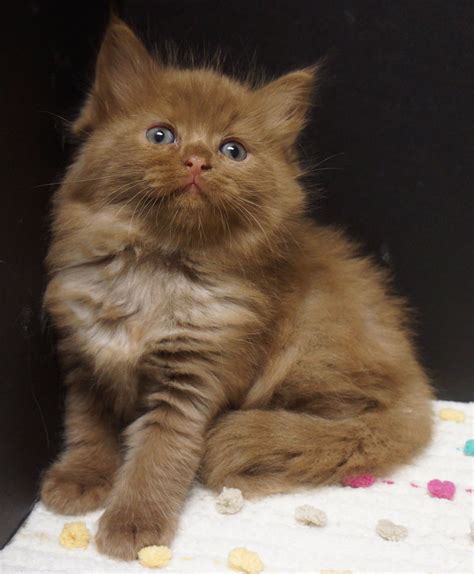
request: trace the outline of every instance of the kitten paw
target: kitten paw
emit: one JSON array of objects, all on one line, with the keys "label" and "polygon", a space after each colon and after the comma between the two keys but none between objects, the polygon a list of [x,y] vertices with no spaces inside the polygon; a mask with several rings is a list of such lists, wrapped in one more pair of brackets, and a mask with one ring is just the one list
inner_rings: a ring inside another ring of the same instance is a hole
[{"label": "kitten paw", "polygon": [[95,539],[98,550],[102,553],[117,559],[128,560],[136,560],[139,550],[147,546],[162,545],[169,546],[174,537],[175,527],[170,524],[163,525],[163,519],[159,516],[154,519],[152,514],[142,518],[128,510],[122,509],[108,508],[100,519],[98,531]]},{"label": "kitten paw", "polygon": [[70,469],[64,464],[60,462],[53,465],[46,473],[43,479],[41,489],[41,500],[48,509],[61,514],[70,515],[84,514],[104,507],[106,499],[112,487],[111,477],[109,478],[105,475],[89,468],[81,471],[76,468]]}]

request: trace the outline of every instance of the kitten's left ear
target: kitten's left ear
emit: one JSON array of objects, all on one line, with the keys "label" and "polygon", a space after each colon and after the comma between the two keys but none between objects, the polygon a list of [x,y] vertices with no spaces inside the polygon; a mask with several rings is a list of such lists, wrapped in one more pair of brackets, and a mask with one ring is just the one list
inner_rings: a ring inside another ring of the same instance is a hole
[{"label": "kitten's left ear", "polygon": [[73,125],[73,133],[76,135],[93,130],[100,123],[110,117],[126,109],[136,101],[137,91],[146,90],[146,83],[153,70],[159,65],[153,60],[140,40],[124,22],[115,16],[113,16],[106,31],[97,59],[93,86],[80,112],[79,116]]},{"label": "kitten's left ear", "polygon": [[279,141],[290,146],[294,144],[299,134],[306,124],[307,114],[311,106],[316,76],[320,66],[317,65],[286,74],[257,90],[257,94],[261,101],[261,106],[264,110],[267,126],[277,132]]}]

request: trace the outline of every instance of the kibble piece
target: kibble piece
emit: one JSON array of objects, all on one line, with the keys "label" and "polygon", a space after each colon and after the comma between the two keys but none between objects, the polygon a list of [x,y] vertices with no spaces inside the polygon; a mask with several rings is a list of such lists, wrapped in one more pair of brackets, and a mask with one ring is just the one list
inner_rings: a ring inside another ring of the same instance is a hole
[{"label": "kibble piece", "polygon": [[406,538],[408,534],[408,530],[403,526],[395,524],[389,520],[383,519],[379,520],[376,526],[376,533],[381,537],[389,541],[398,541]]},{"label": "kibble piece", "polygon": [[69,549],[83,549],[87,548],[90,540],[90,533],[86,526],[83,522],[73,522],[71,523],[66,523],[63,528],[60,535],[59,540],[62,546]]},{"label": "kibble piece", "polygon": [[470,537],[473,542],[474,542],[474,521],[471,521],[470,524]]},{"label": "kibble piece", "polygon": [[327,522],[327,517],[325,512],[310,505],[304,505],[296,508],[295,513],[295,519],[299,522],[306,525],[322,527],[326,526]]},{"label": "kibble piece", "polygon": [[166,566],[172,558],[172,554],[170,549],[165,546],[159,546],[153,545],[142,548],[138,553],[138,557],[139,563],[143,566],[150,568],[160,568]]},{"label": "kibble piece", "polygon": [[216,501],[216,508],[219,513],[226,514],[234,514],[238,512],[243,508],[244,500],[240,489],[232,488],[228,488],[224,487],[221,493],[218,497]]},{"label": "kibble piece", "polygon": [[258,574],[263,570],[264,566],[260,558],[257,553],[250,551],[245,548],[240,547],[232,550],[228,556],[228,564],[230,568],[237,571],[244,572],[248,574]]}]

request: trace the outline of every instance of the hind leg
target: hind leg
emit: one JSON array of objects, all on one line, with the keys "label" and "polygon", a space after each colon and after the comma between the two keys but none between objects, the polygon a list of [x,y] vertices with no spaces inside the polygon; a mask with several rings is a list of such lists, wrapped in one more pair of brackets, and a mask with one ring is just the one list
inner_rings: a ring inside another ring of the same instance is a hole
[{"label": "hind leg", "polygon": [[219,490],[224,486],[239,487],[247,498],[288,491],[298,487],[340,482],[346,476],[363,473],[383,475],[399,464],[406,462],[429,441],[431,427],[431,414],[428,402],[424,400],[413,419],[413,412],[404,407],[386,409],[346,419],[330,420],[309,414],[280,410],[253,410],[232,412],[221,417],[209,433],[201,473],[202,481],[212,489]]}]

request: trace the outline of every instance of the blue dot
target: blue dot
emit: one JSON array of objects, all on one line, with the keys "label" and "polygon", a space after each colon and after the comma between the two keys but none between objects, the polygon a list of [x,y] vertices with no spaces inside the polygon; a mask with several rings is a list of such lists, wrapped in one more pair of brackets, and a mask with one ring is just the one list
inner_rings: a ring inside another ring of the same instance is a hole
[{"label": "blue dot", "polygon": [[466,441],[463,451],[465,455],[470,456],[474,456],[474,439],[470,439]]}]

